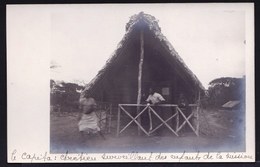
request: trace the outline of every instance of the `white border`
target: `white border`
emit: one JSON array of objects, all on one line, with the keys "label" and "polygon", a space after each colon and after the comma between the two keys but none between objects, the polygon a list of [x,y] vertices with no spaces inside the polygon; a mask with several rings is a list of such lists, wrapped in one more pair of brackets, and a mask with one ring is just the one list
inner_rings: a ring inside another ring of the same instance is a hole
[{"label": "white border", "polygon": [[[8,102],[7,107],[8,147],[8,163],[29,162],[41,162],[48,163],[59,162],[63,163],[72,162],[255,162],[255,140],[254,93],[255,88],[254,81],[254,5],[249,3],[237,4],[195,4],[198,5],[208,5],[208,9],[217,9],[222,8],[246,11],[246,103],[246,152],[240,153],[229,153],[233,155],[251,157],[249,158],[241,158],[229,159],[225,158],[228,153],[221,153],[224,159],[216,159],[218,153],[198,153],[200,157],[206,157],[198,160],[183,160],[181,157],[184,153],[161,153],[162,156],[167,156],[167,159],[156,159],[157,153],[142,153],[138,153],[131,157],[128,153],[114,153],[108,154],[116,157],[120,159],[103,159],[101,154],[84,154],[85,158],[89,157],[97,159],[94,161],[64,161],[61,154],[49,154],[49,110],[49,78],[50,42],[51,34],[47,31],[51,27],[49,20],[51,15],[43,10],[47,5],[7,5],[7,72]],[[41,25],[34,25],[32,22],[32,26],[37,26],[27,37],[33,45],[22,44],[24,46],[12,45],[14,40],[20,41],[20,36],[14,37],[9,33],[16,29],[21,32],[21,38],[24,32],[18,27],[10,27],[13,15],[10,11],[14,9],[21,10],[25,13],[40,10],[45,17],[39,17],[37,21]],[[44,47],[37,47],[37,40],[45,40]],[[186,153],[185,155],[196,157],[196,153]],[[145,160],[138,160],[134,158],[139,156],[145,158]],[[71,157],[79,157],[79,154],[70,154]],[[214,158],[212,159],[206,158],[208,154]],[[50,157],[53,161],[47,161],[46,157]],[[52,8],[59,7],[59,5],[51,5]],[[28,159],[23,159],[26,153]],[[32,10],[26,12],[27,7]],[[23,50],[23,52],[17,52],[17,50]],[[176,159],[170,157],[175,155]],[[37,39],[33,36],[37,34]],[[33,52],[33,57],[27,55],[32,55]],[[32,158],[34,155],[36,159]]]}]

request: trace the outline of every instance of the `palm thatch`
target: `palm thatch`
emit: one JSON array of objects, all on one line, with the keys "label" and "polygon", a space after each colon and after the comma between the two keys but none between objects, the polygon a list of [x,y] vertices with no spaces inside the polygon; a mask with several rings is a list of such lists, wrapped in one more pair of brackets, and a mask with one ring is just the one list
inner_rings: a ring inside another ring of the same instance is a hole
[{"label": "palm thatch", "polygon": [[[127,75],[131,75],[134,73],[139,73],[133,68],[138,68],[135,64],[130,66],[129,72],[118,76],[115,72],[122,71],[123,65],[127,66],[128,62],[133,61],[139,61],[139,57],[138,59],[140,49],[138,33],[141,28],[145,31],[145,57],[144,62],[151,63],[151,62],[164,61],[163,64],[146,65],[148,70],[154,67],[151,66],[157,66],[159,70],[158,74],[153,74],[157,76],[154,77],[151,71],[149,75],[144,74],[144,81],[146,76],[150,76],[149,80],[154,80],[154,82],[159,82],[163,80],[170,80],[173,82],[177,82],[173,80],[180,80],[178,86],[187,85],[181,89],[185,91],[189,89],[193,97],[198,91],[203,93],[205,89],[194,73],[190,70],[176,51],[167,39],[161,32],[161,29],[158,24],[158,20],[154,17],[150,15],[140,12],[141,13],[132,16],[129,21],[126,25],[126,32],[123,38],[118,45],[116,49],[112,54],[103,67],[98,73],[86,86],[81,95],[90,94],[95,97],[96,92],[99,91],[99,94],[102,94],[101,89],[112,89],[111,87],[116,81],[111,81],[113,77],[115,80],[121,76],[123,80],[131,79],[135,80],[136,76],[132,77]],[[129,80],[128,86],[128,88],[132,86]],[[163,66],[167,66],[167,69],[163,69],[162,70]],[[135,95],[137,94],[131,94],[132,89],[130,92],[131,96]],[[152,77],[157,78],[161,79],[151,79]],[[163,74],[164,78],[159,76]],[[116,68],[113,66],[118,66]],[[104,100],[108,101],[107,99]]]}]

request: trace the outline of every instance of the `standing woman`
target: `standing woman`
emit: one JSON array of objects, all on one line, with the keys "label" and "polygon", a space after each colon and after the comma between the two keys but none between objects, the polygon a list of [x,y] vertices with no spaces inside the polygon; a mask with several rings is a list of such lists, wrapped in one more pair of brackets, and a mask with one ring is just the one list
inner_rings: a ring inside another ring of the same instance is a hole
[{"label": "standing woman", "polygon": [[98,123],[99,121],[95,112],[97,105],[95,99],[91,97],[87,96],[83,97],[80,97],[79,104],[80,104],[81,114],[79,114],[78,119],[79,120],[78,124],[79,132],[80,132],[82,137],[84,137],[85,134],[94,134],[99,133],[102,138],[105,139],[103,135],[100,131],[100,126],[99,128]]}]

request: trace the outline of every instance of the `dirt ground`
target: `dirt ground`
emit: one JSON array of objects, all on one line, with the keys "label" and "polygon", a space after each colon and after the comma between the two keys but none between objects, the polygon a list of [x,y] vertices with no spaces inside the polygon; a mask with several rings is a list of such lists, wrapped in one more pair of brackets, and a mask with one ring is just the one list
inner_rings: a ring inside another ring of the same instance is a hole
[{"label": "dirt ground", "polygon": [[116,128],[114,124],[110,133],[104,134],[106,139],[105,141],[99,136],[88,136],[84,139],[82,139],[78,131],[77,122],[78,124],[77,117],[78,113],[56,112],[51,112],[50,129],[50,153],[63,153],[67,152],[72,153],[87,152],[91,153],[106,152],[130,152],[134,151],[143,152],[181,152],[185,151],[194,152],[200,151],[201,152],[213,151],[215,152],[219,151],[223,152],[230,151],[245,151],[245,141],[244,112],[239,110],[233,111],[209,110],[207,111],[203,110],[200,115],[200,136],[196,136],[193,132],[184,132],[178,137],[173,134],[167,132],[167,130],[159,136],[152,136],[148,137],[144,135],[138,136],[137,133],[137,129],[134,125],[124,132],[118,137],[116,137]]}]

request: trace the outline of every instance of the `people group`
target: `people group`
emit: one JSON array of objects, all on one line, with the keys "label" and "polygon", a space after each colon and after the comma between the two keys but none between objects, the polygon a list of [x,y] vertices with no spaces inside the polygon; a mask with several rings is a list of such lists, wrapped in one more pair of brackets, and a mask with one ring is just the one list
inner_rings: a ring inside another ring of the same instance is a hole
[{"label": "people group", "polygon": [[[81,112],[78,117],[78,129],[81,135],[81,138],[85,141],[86,137],[99,135],[101,138],[105,139],[105,138],[101,131],[99,124],[99,120],[95,112],[96,108],[97,108],[97,104],[94,98],[86,94],[86,95],[80,97],[79,102],[79,107],[81,111]],[[150,88],[149,91],[148,97],[144,99],[148,106],[149,105],[153,105],[152,107],[156,112],[162,119],[166,120],[165,116],[164,111],[166,109],[157,105],[161,104],[166,103],[166,100],[160,93],[156,92],[154,88]],[[189,110],[188,104],[189,104],[187,99],[182,92],[181,94],[180,92],[177,102],[178,107],[183,111],[187,113]],[[150,118],[149,123],[150,121],[150,132],[152,129],[152,127],[155,128],[160,124],[163,122],[157,118],[155,117],[159,117],[152,114],[153,116],[149,113]],[[161,130],[157,128],[156,134],[155,132],[156,135],[160,135]]]}]

